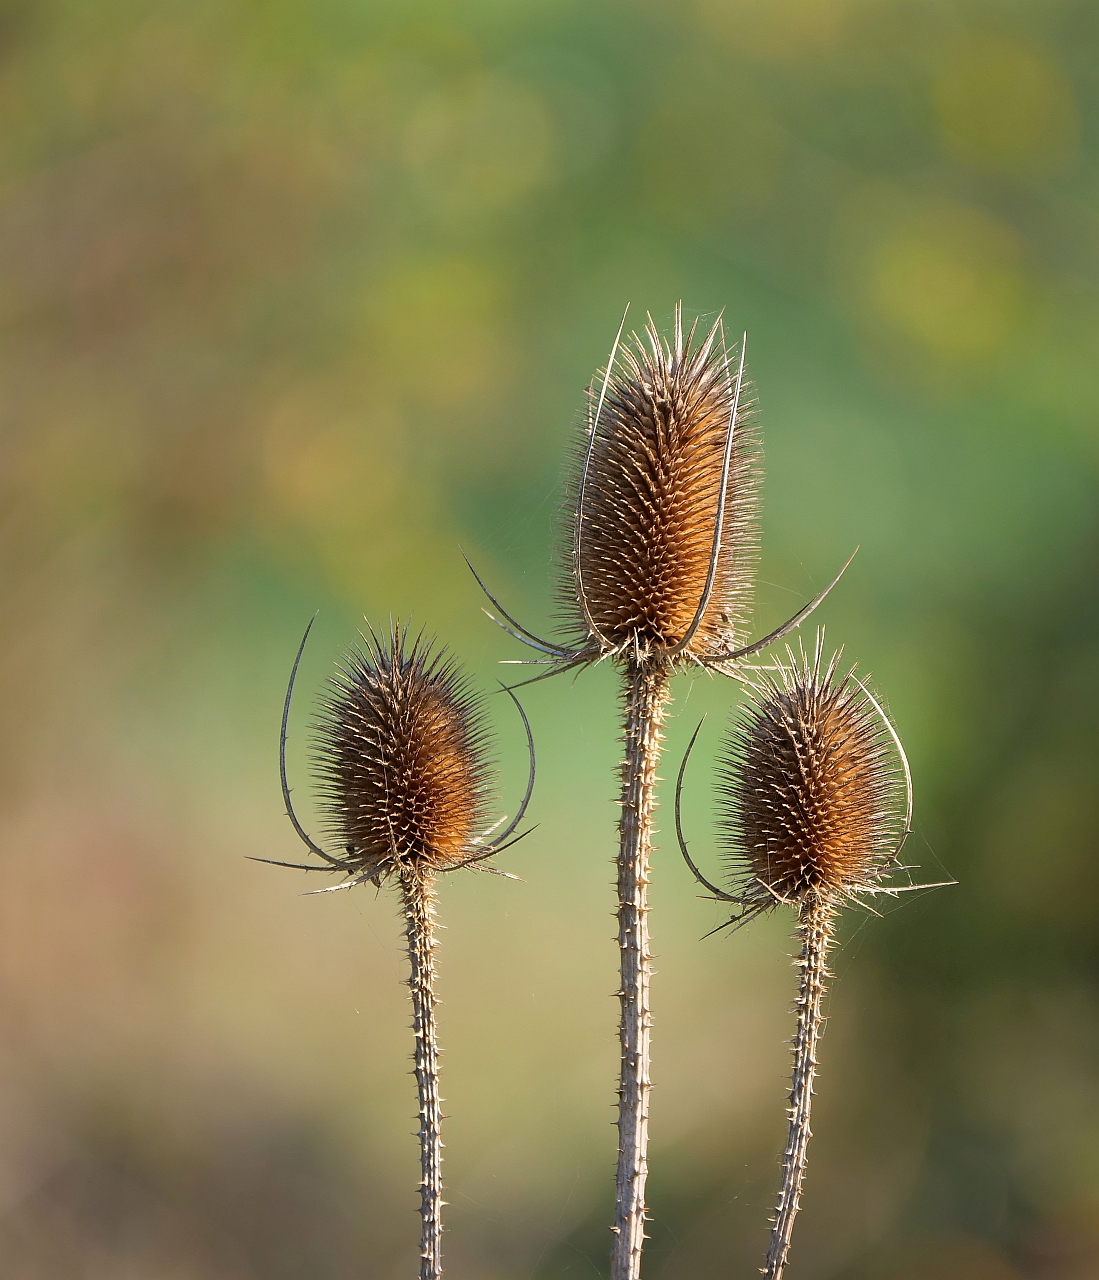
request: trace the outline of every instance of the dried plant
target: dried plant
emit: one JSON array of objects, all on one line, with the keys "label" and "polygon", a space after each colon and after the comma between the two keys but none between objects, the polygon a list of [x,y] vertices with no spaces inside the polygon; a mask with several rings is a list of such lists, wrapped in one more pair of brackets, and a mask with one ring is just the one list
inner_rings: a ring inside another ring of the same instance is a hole
[{"label": "dried plant", "polygon": [[509,690],[525,726],[531,769],[525,796],[515,817],[493,841],[487,829],[492,775],[483,702],[453,660],[418,637],[409,644],[407,629],[393,628],[387,642],[370,633],[362,648],[351,650],[332,682],[319,723],[315,759],[328,826],[344,853],[331,856],[307,834],[292,808],[285,761],[287,727],[294,685],[312,621],[294,661],[284,705],[280,743],[280,772],[287,814],[301,840],[321,864],[296,864],[259,859],[276,865],[341,873],[347,878],[318,892],[349,888],[369,881],[378,887],[392,878],[399,885],[409,958],[421,1151],[421,1280],[441,1277],[442,1200],[439,1064],[435,1011],[435,878],[441,873],[480,864],[514,842],[534,788],[535,749],[526,716]]},{"label": "dried plant", "polygon": [[636,665],[664,665],[675,657],[713,661],[732,654],[750,619],[759,540],[760,446],[743,383],[743,355],[734,376],[716,324],[701,345],[694,347],[694,329],[684,338],[681,313],[677,309],[672,344],[665,344],[650,321],[643,338],[621,348],[617,368],[612,358],[584,440],[574,459],[569,508],[573,511],[571,562],[559,596],[572,650],[590,657],[624,656]]},{"label": "dried plant", "polygon": [[543,655],[534,661],[549,668],[537,679],[611,658],[623,669],[624,731],[618,876],[621,1017],[620,1027],[619,1148],[611,1280],[637,1280],[643,1248],[650,1078],[650,956],[647,891],[661,730],[673,671],[694,666],[736,673],[741,662],[799,625],[825,597],[835,582],[777,630],[747,646],[758,545],[760,451],[744,378],[744,342],[735,361],[726,347],[720,318],[697,344],[697,324],[684,334],[681,308],[677,306],[671,340],[663,339],[650,318],[643,334],[622,341],[624,317],[597,392],[590,387],[587,429],[577,450],[570,488],[567,569],[559,590],[563,641],[544,641],[515,621],[478,581],[502,617],[503,629]]},{"label": "dried plant", "polygon": [[719,889],[704,878],[690,856],[681,828],[681,798],[685,769],[701,725],[692,738],[678,775],[675,823],[683,856],[699,881],[721,901],[735,903],[740,910],[730,923],[736,926],[783,903],[796,908],[800,977],[787,1148],[764,1276],[778,1280],[785,1266],[806,1165],[817,1049],[835,917],[839,909],[869,895],[893,895],[929,886],[883,884],[899,867],[899,855],[909,831],[912,799],[910,772],[901,742],[877,700],[852,670],[839,676],[840,652],[823,664],[821,633],[812,657],[787,650],[789,663],[777,663],[751,683],[748,703],[727,735],[719,761],[718,826],[729,861],[730,889]]}]

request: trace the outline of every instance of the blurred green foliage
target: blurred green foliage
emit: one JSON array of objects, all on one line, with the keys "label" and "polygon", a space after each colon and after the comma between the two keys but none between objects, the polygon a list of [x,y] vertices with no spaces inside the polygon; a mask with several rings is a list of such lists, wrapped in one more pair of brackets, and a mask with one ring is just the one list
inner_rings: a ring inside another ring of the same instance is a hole
[{"label": "blurred green foliage", "polygon": [[[302,900],[299,878],[242,859],[299,852],[280,810],[275,756],[283,681],[306,618],[323,608],[299,688],[316,691],[361,617],[413,616],[460,651],[487,684],[520,651],[482,617],[458,544],[530,626],[552,625],[551,555],[563,456],[626,301],[666,322],[675,303],[746,329],[769,459],[759,629],[771,627],[863,547],[821,618],[886,693],[916,770],[917,829],[908,849],[927,877],[961,884],[846,923],[824,1052],[813,1159],[790,1272],[803,1280],[1084,1280],[1099,1271],[1099,824],[1096,802],[1099,329],[1099,9],[1092,0],[544,0],[264,1],[5,0],[0,6],[0,646],[0,818],[0,1251],[12,1278],[336,1280],[413,1274],[417,1200],[407,1019],[394,903],[366,892]],[[452,1276],[494,1280],[605,1275],[614,1147],[615,981],[611,887],[616,751],[613,677],[602,670],[528,691],[542,761],[535,835],[505,858],[524,884],[468,874],[444,885],[442,971]],[[649,1276],[750,1275],[762,1254],[784,1123],[790,919],[698,941],[721,917],[696,894],[664,836],[653,893],[657,975]],[[682,679],[668,741],[673,763],[703,709],[722,717],[736,698],[725,684]],[[693,771],[687,816],[700,859],[716,867],[706,794],[712,718]],[[504,805],[514,805],[525,767],[520,726],[497,703]],[[308,816],[305,698],[293,724],[291,763]]]}]

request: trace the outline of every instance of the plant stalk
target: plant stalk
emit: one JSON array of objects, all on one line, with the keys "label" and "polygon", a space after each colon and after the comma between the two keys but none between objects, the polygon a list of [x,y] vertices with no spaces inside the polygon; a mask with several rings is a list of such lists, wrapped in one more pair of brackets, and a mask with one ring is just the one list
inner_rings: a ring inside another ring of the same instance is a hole
[{"label": "plant stalk", "polygon": [[816,1050],[823,1027],[822,1002],[828,977],[827,956],[831,944],[835,908],[829,900],[810,895],[801,905],[797,930],[802,946],[796,965],[802,970],[797,1005],[797,1027],[794,1041],[792,1087],[790,1096],[788,1140],[784,1156],[782,1182],[774,1218],[764,1274],[765,1280],[780,1280],[786,1265],[795,1217],[799,1209],[802,1185],[807,1162],[813,1087],[817,1064]]},{"label": "plant stalk", "polygon": [[650,1080],[649,1071],[651,1019],[649,1000],[651,964],[647,918],[647,901],[656,773],[661,747],[661,727],[668,695],[668,675],[664,669],[632,663],[627,670],[625,694],[625,750],[617,873],[620,962],[620,1028],[621,1062],[618,1129],[619,1135],[614,1236],[611,1261],[611,1280],[639,1280],[644,1238]]},{"label": "plant stalk", "polygon": [[419,1101],[419,1134],[421,1150],[421,1220],[422,1224],[420,1280],[437,1280],[442,1274],[442,1181],[441,1100],[439,1092],[439,1058],[435,1014],[435,904],[434,875],[405,869],[401,875],[402,902],[410,964],[409,986],[413,1007],[414,1059]]}]

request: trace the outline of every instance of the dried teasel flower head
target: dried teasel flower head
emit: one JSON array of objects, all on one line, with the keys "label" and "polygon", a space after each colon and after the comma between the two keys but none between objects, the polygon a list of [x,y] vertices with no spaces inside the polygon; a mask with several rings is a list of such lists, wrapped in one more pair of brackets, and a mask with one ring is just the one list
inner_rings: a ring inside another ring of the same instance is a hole
[{"label": "dried teasel flower head", "polygon": [[878,702],[851,671],[839,674],[840,650],[824,664],[820,635],[813,656],[792,654],[751,686],[748,702],[726,737],[719,766],[719,830],[725,838],[733,879],[732,896],[750,916],[781,902],[801,906],[813,900],[838,906],[864,893],[884,892],[879,882],[894,866],[910,822],[911,792],[908,768],[901,744]]},{"label": "dried teasel flower head", "polygon": [[443,871],[471,857],[478,832],[487,824],[491,780],[483,703],[452,661],[442,653],[433,653],[420,637],[407,645],[405,635],[396,631],[388,643],[371,637],[364,646],[350,651],[332,682],[319,725],[316,766],[329,825],[352,861],[372,878],[381,878],[402,867]]},{"label": "dried teasel flower head", "polygon": [[684,335],[681,303],[676,309],[671,341],[661,337],[650,317],[643,333],[622,341],[623,321],[602,374],[589,389],[588,428],[576,450],[567,503],[570,524],[558,594],[564,634],[561,643],[539,637],[505,610],[467,558],[467,564],[497,614],[484,612],[510,635],[541,655],[522,664],[549,668],[528,683],[610,657],[620,657],[636,668],[665,674],[688,662],[736,674],[737,665],[783,638],[808,618],[839,582],[853,555],[827,587],[772,632],[741,647],[749,627],[758,554],[762,451],[744,371],[744,340],[734,358],[727,348],[720,318],[696,344],[697,322]]},{"label": "dried teasel flower head", "polygon": [[720,318],[696,344],[697,321],[685,335],[678,305],[670,340],[661,336],[650,317],[644,333],[616,343],[605,371],[589,391],[589,426],[577,452],[570,506],[573,510],[569,571],[560,591],[572,651],[594,656],[617,652],[644,661],[707,660],[730,654],[748,627],[758,555],[761,472],[759,435],[752,425],[742,350],[735,360],[727,350]]},{"label": "dried teasel flower head", "polygon": [[437,650],[421,635],[409,641],[408,628],[396,625],[385,640],[371,630],[361,646],[350,650],[330,684],[317,725],[314,764],[328,825],[343,852],[337,857],[326,853],[305,833],[292,808],[285,764],[286,729],[294,683],[309,629],[298,651],[284,707],[280,761],[286,810],[300,838],[325,866],[302,869],[341,870],[350,877],[335,889],[369,881],[379,884],[392,875],[440,873],[481,862],[502,849],[523,818],[533,790],[536,759],[529,724],[515,696],[506,690],[523,718],[530,755],[530,773],[526,794],[514,820],[491,842],[487,838],[501,823],[488,822],[494,773],[483,700],[446,650]]}]

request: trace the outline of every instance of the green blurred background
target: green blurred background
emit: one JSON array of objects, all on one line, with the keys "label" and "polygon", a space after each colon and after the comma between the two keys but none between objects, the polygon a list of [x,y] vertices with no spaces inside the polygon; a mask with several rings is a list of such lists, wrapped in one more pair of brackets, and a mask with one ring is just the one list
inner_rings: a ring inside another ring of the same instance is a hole
[{"label": "green blurred background", "polygon": [[[1094,0],[467,0],[4,1],[0,5],[0,650],[0,1275],[25,1280],[395,1280],[415,1274],[418,1194],[405,970],[392,894],[302,895],[305,877],[244,860],[301,853],[280,808],[276,744],[284,682],[306,619],[322,609],[302,671],[289,758],[309,824],[309,705],[362,620],[400,614],[444,636],[488,686],[520,648],[483,618],[459,545],[528,626],[552,627],[551,565],[565,450],[626,301],[666,325],[676,304],[747,331],[768,459],[758,635],[819,589],[857,544],[863,549],[820,617],[885,693],[912,757],[918,805],[909,852],[927,878],[961,883],[844,920],[804,1210],[796,1232],[790,1280],[1079,1280],[1099,1276],[1099,884],[1096,727],[1099,450],[1099,9]],[[616,951],[611,916],[617,709],[612,671],[532,687],[525,700],[541,748],[535,834],[501,860],[523,883],[467,873],[443,883],[442,976],[450,1273],[457,1280],[548,1280],[605,1275],[613,1181]],[[648,1277],[755,1275],[777,1184],[793,985],[788,916],[699,941],[722,917],[697,894],[669,841],[667,803],[654,877],[655,1075]],[[679,679],[665,776],[706,709],[685,815],[700,861],[716,869],[706,785],[731,684]],[[502,807],[513,811],[526,768],[518,718],[497,698]]]}]

